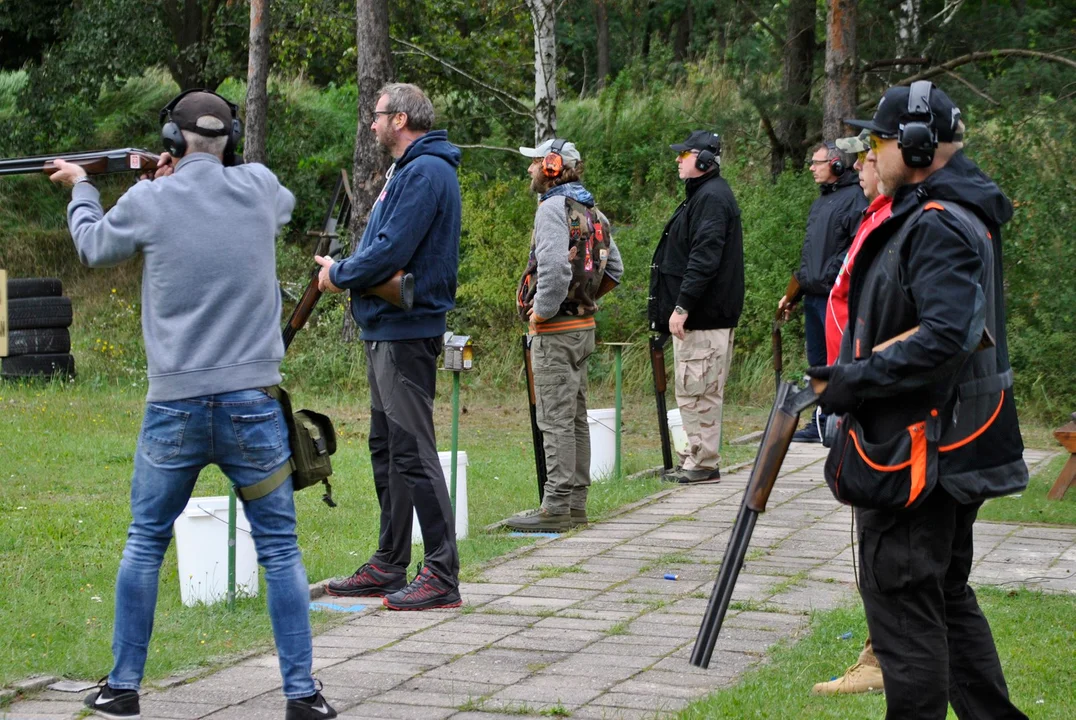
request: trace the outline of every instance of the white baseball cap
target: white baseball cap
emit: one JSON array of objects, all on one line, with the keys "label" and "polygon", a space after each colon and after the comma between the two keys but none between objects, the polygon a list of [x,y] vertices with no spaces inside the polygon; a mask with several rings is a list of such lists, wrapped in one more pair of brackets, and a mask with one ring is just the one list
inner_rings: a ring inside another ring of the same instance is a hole
[{"label": "white baseball cap", "polygon": [[524,156],[532,158],[539,158],[544,157],[553,151],[554,145],[560,143],[558,154],[563,158],[565,166],[569,167],[573,167],[582,160],[581,156],[574,143],[560,139],[553,138],[542,143],[537,148],[519,147],[519,152]]}]

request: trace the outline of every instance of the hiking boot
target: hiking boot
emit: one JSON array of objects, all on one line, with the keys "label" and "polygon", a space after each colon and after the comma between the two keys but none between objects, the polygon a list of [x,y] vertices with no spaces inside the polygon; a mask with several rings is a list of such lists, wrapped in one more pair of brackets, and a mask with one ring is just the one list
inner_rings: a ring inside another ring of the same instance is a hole
[{"label": "hiking boot", "polygon": [[709,469],[705,468],[698,468],[690,470],[682,469],[675,473],[670,473],[663,478],[667,481],[682,484],[691,484],[712,483],[720,481],[720,472],[718,468]]},{"label": "hiking boot", "polygon": [[366,563],[357,570],[353,575],[343,579],[330,581],[325,587],[326,591],[329,595],[346,597],[355,596],[382,597],[403,588],[406,584],[406,576],[404,572],[394,573],[388,572],[370,563]]},{"label": "hiking boot", "polygon": [[285,720],[326,720],[330,718],[336,718],[338,714],[326,701],[320,692],[316,692],[311,698],[291,699],[287,700]]},{"label": "hiking boot", "polygon": [[141,720],[138,691],[112,688],[107,684],[107,677],[99,682],[98,689],[85,697],[83,703],[85,707],[91,710],[98,716],[115,720]]},{"label": "hiking boot", "polygon": [[428,567],[424,567],[411,583],[402,589],[385,596],[383,600],[383,605],[390,610],[418,610],[459,607],[462,603],[461,597],[457,588],[433,574]]},{"label": "hiking boot", "polygon": [[571,513],[555,514],[549,513],[544,507],[540,508],[526,511],[514,515],[503,521],[505,526],[513,530],[524,532],[564,532],[569,530],[572,525]]},{"label": "hiking boot", "polygon": [[856,663],[848,669],[842,677],[826,682],[818,683],[813,686],[812,693],[818,695],[855,694],[864,693],[881,693],[884,689],[882,672],[880,667],[860,663]]},{"label": "hiking boot", "polygon": [[586,526],[589,523],[586,510],[585,508],[577,509],[573,507],[570,511],[570,524],[571,528]]}]

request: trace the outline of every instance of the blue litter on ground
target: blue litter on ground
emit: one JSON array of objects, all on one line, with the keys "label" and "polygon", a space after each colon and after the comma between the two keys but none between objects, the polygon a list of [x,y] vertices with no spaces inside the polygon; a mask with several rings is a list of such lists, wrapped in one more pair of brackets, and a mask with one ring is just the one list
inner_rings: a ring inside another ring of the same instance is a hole
[{"label": "blue litter on ground", "polygon": [[843,640],[847,640],[852,639],[853,635],[853,631],[848,631],[839,636],[839,639]]},{"label": "blue litter on ground", "polygon": [[311,602],[309,608],[312,611],[324,611],[347,612],[360,612],[366,609],[366,605],[342,605],[326,602]]},{"label": "blue litter on ground", "polygon": [[677,581],[679,577],[677,574],[668,573],[664,575],[664,579],[666,580]]},{"label": "blue litter on ground", "polygon": [[509,536],[514,537],[539,537],[556,538],[560,537],[560,533],[550,532],[522,532],[516,531],[509,533]]}]

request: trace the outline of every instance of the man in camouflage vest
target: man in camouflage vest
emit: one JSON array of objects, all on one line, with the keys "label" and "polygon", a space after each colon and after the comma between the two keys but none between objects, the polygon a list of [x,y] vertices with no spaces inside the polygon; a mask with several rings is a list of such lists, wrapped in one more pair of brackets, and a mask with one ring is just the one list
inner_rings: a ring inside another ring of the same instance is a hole
[{"label": "man in camouflage vest", "polygon": [[618,282],[624,269],[616,246],[612,241],[608,220],[595,206],[594,197],[581,185],[582,157],[573,143],[554,138],[534,148],[520,147],[521,154],[532,159],[529,169],[532,190],[541,197],[536,215],[527,267],[518,287],[517,304],[521,318],[529,324],[538,426],[544,439],[547,474],[542,507],[509,517],[504,524],[511,529],[526,531],[564,531],[587,522],[586,503],[590,481],[590,447],[587,414],[587,360],[595,348],[595,304],[604,275]]}]

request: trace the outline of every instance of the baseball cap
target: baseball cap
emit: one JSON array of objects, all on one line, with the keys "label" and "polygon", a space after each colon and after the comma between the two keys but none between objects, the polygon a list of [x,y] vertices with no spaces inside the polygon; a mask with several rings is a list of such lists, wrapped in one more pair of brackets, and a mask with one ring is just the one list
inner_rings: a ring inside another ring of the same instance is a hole
[{"label": "baseball cap", "polygon": [[681,143],[669,145],[671,149],[680,152],[691,150],[699,151],[708,150],[716,154],[720,155],[720,144],[721,142],[719,134],[704,130],[697,130],[690,133],[687,139]]},{"label": "baseball cap", "polygon": [[[905,86],[896,86],[888,89],[883,95],[871,120],[844,119],[845,123],[853,127],[865,129],[870,133],[883,137],[896,137],[903,123],[924,119],[919,115],[913,115],[908,112],[909,96],[912,88]],[[929,94],[929,108],[933,116],[938,135],[938,142],[953,142],[957,140],[957,129],[961,116],[960,110],[943,90],[932,85]]]},{"label": "baseball cap", "polygon": [[[225,100],[216,94],[206,91],[193,91],[182,97],[172,110],[170,116],[172,121],[182,129],[208,136],[216,136],[227,135],[231,130],[233,115],[232,106]],[[219,119],[222,123],[222,128],[218,131],[197,126],[197,120],[204,116],[209,116]]]},{"label": "baseball cap", "polygon": [[864,129],[859,135],[837,139],[835,142],[836,147],[841,151],[846,153],[853,154],[866,153],[869,149],[869,138],[870,132]]},{"label": "baseball cap", "polygon": [[[574,143],[562,140],[563,144],[558,154],[563,158],[565,166],[569,167],[573,167],[582,160],[581,155]],[[546,156],[552,151],[554,143],[558,143],[558,139],[554,138],[546,141],[542,143],[535,148],[519,147],[519,152],[526,157],[535,158],[541,158]]]}]

